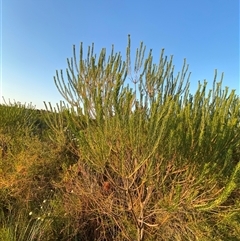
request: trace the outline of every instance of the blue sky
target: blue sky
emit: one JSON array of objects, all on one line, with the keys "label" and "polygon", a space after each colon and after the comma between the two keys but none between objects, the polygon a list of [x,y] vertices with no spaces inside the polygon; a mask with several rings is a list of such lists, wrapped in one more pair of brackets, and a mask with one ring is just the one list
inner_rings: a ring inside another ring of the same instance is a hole
[{"label": "blue sky", "polygon": [[98,54],[103,46],[110,51],[112,45],[125,56],[128,34],[131,34],[132,51],[136,49],[142,40],[148,49],[152,48],[155,62],[157,61],[163,47],[167,56],[173,55],[176,72],[181,70],[184,57],[189,65],[189,69],[192,73],[190,80],[193,94],[199,80],[203,82],[205,78],[211,87],[214,75],[214,70],[218,69],[219,77],[224,71],[224,79],[223,84],[235,90],[240,95],[239,72],[239,0],[228,1],[224,0],[152,0],[148,1],[138,0],[26,0],[1,0],[1,80],[0,91],[6,100],[17,101],[24,103],[31,103],[38,108],[44,108],[43,101],[50,101],[53,105],[63,99],[58,92],[52,79],[58,69],[66,69],[67,65],[66,59],[72,56],[72,45],[75,44],[78,50],[80,42],[83,42],[85,51],[90,43],[95,42],[95,50]]}]

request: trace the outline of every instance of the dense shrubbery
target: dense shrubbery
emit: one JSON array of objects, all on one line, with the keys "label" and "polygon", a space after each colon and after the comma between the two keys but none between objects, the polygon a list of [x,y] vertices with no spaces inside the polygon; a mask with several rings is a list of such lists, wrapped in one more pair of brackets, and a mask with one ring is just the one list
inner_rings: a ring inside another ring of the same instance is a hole
[{"label": "dense shrubbery", "polygon": [[[190,95],[188,78],[185,82],[188,67],[184,64],[182,71],[174,78],[172,58],[168,61],[161,53],[159,65],[153,65],[151,51],[145,60],[143,43],[137,51],[133,72],[131,69],[130,38],[125,62],[121,61],[121,54],[115,54],[113,49],[108,59],[104,48],[98,59],[93,53],[93,46],[89,48],[86,60],[83,59],[82,45],[80,49],[80,60],[77,64],[74,48],[74,59],[68,60],[67,83],[63,80],[63,74],[57,72],[55,82],[58,89],[69,105],[62,103],[55,109],[46,104],[46,111],[39,111],[19,105],[0,105],[0,142],[2,149],[0,160],[0,193],[1,207],[0,240],[147,240],[240,240],[239,157],[240,151],[240,101],[238,96],[227,88],[222,90],[221,81],[214,80],[213,89],[208,91],[206,83],[200,84],[195,94]],[[124,83],[129,78],[132,82],[133,89]]]}]

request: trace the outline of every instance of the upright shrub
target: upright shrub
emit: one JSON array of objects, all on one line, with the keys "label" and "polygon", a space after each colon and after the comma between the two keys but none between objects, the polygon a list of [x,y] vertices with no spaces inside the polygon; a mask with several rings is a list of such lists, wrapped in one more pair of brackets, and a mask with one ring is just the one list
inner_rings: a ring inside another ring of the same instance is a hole
[{"label": "upright shrub", "polygon": [[[240,102],[234,91],[229,91],[228,88],[222,89],[222,77],[218,82],[216,72],[212,90],[207,91],[207,83],[199,84],[195,94],[190,94],[188,67],[185,60],[182,69],[174,78],[173,56],[169,61],[162,50],[158,64],[153,63],[152,49],[145,59],[145,47],[142,42],[137,50],[134,66],[131,61],[131,49],[129,36],[125,61],[120,53],[115,53],[113,46],[109,57],[103,48],[98,58],[94,52],[94,45],[88,48],[86,60],[84,56],[82,43],[80,47],[80,60],[77,62],[75,47],[73,49],[73,58],[67,60],[67,81],[64,80],[62,71],[57,71],[54,80],[59,91],[68,103],[68,108],[63,104],[55,113],[56,118],[46,118],[51,129],[51,138],[57,140],[60,145],[64,143],[75,156],[74,162],[63,172],[62,179],[54,185],[62,194],[62,201],[65,205],[66,215],[74,219],[71,228],[85,240],[222,240],[226,238],[239,237],[239,217],[235,215],[239,207],[236,197],[239,193],[239,146],[240,134],[239,130]],[[222,217],[229,221],[218,224]],[[232,222],[226,217],[235,216]],[[52,106],[45,106],[53,112]]]}]

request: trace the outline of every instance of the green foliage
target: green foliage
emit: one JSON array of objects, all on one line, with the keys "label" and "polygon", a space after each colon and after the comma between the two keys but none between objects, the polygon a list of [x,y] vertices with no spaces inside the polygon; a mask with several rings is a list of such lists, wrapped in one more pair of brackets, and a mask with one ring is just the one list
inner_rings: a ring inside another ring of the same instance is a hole
[{"label": "green foliage", "polygon": [[[171,57],[169,61],[163,57],[164,51],[162,51],[158,65],[152,63],[152,50],[144,59],[145,49],[142,42],[136,52],[134,70],[132,74],[130,43],[130,37],[126,53],[126,61],[123,61],[120,53],[114,53],[114,47],[108,57],[104,48],[98,58],[94,53],[94,46],[89,47],[86,60],[83,59],[83,47],[80,45],[80,59],[78,65],[74,48],[74,57],[68,61],[67,78],[67,84],[64,80],[62,71],[56,73],[55,83],[58,89],[70,106],[65,127],[74,126],[73,132],[77,142],[76,152],[79,157],[77,164],[78,175],[70,175],[74,180],[73,191],[77,195],[94,202],[88,212],[99,210],[98,218],[105,214],[111,222],[116,224],[127,239],[148,240],[186,240],[203,238],[206,229],[201,230],[200,219],[209,230],[216,220],[209,224],[204,221],[205,212],[230,212],[240,206],[234,202],[228,207],[223,206],[229,199],[234,191],[238,192],[239,160],[234,158],[239,157],[239,112],[240,102],[234,91],[228,92],[228,88],[221,89],[222,77],[218,83],[216,72],[212,90],[207,91],[207,83],[200,84],[195,94],[191,95],[189,91],[189,74],[186,81],[188,67],[184,61],[183,70],[174,77],[174,68]],[[110,204],[101,193],[102,189],[107,182],[111,185]],[[59,110],[58,120],[66,120],[66,112]],[[129,86],[128,79],[132,82],[133,89]],[[103,221],[102,227],[107,224]],[[53,134],[57,132],[52,128]],[[65,184],[61,182],[58,187]]]},{"label": "green foliage", "polygon": [[34,121],[36,118],[36,112],[31,105],[27,106],[23,105],[19,103],[11,103],[7,104],[5,103],[4,105],[0,105],[0,113],[1,111],[0,120],[0,126],[1,132],[2,134],[6,133],[10,134],[10,132],[13,137],[15,136],[23,135],[27,128],[30,130],[34,125]]},{"label": "green foliage", "polygon": [[[101,51],[99,57],[94,53],[94,45],[89,47],[85,60],[81,43],[80,48],[80,58],[77,62],[75,46],[73,50],[73,59],[68,59],[67,82],[62,71],[57,71],[54,80],[57,87],[67,103],[61,102],[55,109],[45,103],[46,109],[34,116],[36,125],[44,127],[41,132],[28,124],[18,129],[25,130],[24,138],[17,135],[19,145],[25,147],[25,151],[21,148],[17,148],[12,156],[7,156],[8,165],[1,164],[1,170],[6,176],[1,179],[1,199],[4,203],[3,214],[8,213],[11,208],[18,211],[13,217],[17,218],[22,208],[28,213],[35,209],[36,215],[48,220],[41,228],[34,229],[40,236],[36,240],[83,240],[201,240],[239,240],[240,234],[239,204],[240,134],[239,129],[240,111],[240,101],[238,96],[227,88],[222,89],[222,76],[218,81],[216,71],[212,89],[207,89],[207,82],[200,83],[194,95],[190,93],[188,67],[185,60],[182,69],[174,78],[173,57],[166,58],[162,49],[158,64],[153,64],[152,49],[145,58],[146,49],[142,42],[136,52],[135,61],[132,66],[130,36],[124,61],[121,53],[115,53],[113,47],[108,57],[105,48]],[[0,225],[3,235],[18,222],[13,220],[11,225]],[[46,198],[48,205],[42,215],[39,207]],[[29,217],[22,222],[27,226],[29,221]],[[7,118],[14,119],[13,115],[5,114]],[[29,160],[23,167],[23,160]],[[6,132],[5,138],[12,135]],[[24,199],[26,192],[28,197]]]}]

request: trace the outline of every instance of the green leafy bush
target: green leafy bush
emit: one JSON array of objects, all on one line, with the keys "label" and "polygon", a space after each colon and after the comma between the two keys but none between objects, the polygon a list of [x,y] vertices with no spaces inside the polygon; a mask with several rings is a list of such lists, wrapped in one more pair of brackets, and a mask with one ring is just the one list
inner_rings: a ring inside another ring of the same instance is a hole
[{"label": "green leafy bush", "polygon": [[[115,232],[114,240],[222,240],[222,232],[218,230],[219,215],[232,215],[240,208],[236,198],[239,193],[239,123],[239,112],[240,102],[234,91],[222,90],[221,83],[223,78],[218,82],[216,73],[212,89],[207,92],[207,83],[200,84],[195,94],[191,95],[189,91],[189,75],[186,81],[188,66],[184,63],[183,70],[174,77],[174,67],[171,59],[164,58],[162,51],[158,65],[152,63],[152,54],[150,50],[148,57],[144,59],[145,48],[142,43],[137,51],[133,71],[131,63],[130,37],[124,62],[120,53],[115,53],[113,48],[108,58],[104,48],[97,59],[93,46],[89,48],[86,61],[83,57],[83,50],[81,44],[79,64],[77,61],[74,47],[74,57],[68,61],[67,84],[64,80],[62,72],[57,72],[55,82],[58,89],[70,106],[66,126],[74,126],[73,136],[77,141],[75,152],[79,159],[64,176],[62,181],[55,186],[64,192],[64,202],[69,203],[69,213],[82,220],[84,215],[86,224],[98,225],[98,238],[110,240]],[[59,132],[51,121],[52,133],[59,136]],[[59,114],[60,121],[66,120],[66,111]],[[239,230],[232,230],[231,236],[239,237]],[[132,81],[133,89],[127,84],[128,80]],[[225,224],[229,234],[229,224]]]}]

